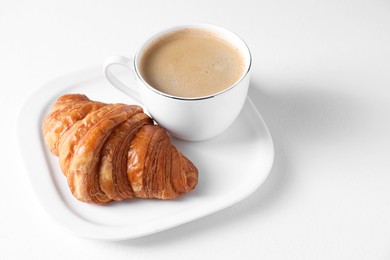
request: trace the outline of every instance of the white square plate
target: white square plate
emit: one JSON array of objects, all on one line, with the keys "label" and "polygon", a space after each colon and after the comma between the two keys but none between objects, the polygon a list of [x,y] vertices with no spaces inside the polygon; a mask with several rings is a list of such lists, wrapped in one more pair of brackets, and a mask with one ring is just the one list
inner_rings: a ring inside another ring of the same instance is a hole
[{"label": "white square plate", "polygon": [[[171,138],[172,142],[196,165],[199,171],[199,182],[195,190],[175,200],[168,201],[158,200],[136,199],[120,202],[114,202],[104,206],[91,205],[80,202],[71,195],[65,178],[60,170],[57,157],[53,156],[45,145],[41,131],[42,122],[50,107],[60,95],[67,93],[85,93],[90,99],[107,102],[137,103],[111,87],[102,74],[100,68],[93,68],[60,77],[43,86],[26,101],[20,112],[18,123],[18,138],[27,173],[34,189],[42,205],[53,220],[70,232],[81,237],[108,240],[123,240],[147,235],[171,228],[216,212],[234,204],[245,198],[257,189],[264,181],[272,167],[274,155],[274,148],[270,134],[261,116],[252,102],[248,97],[241,113],[231,127],[219,136],[211,140],[202,142],[186,142]],[[29,129],[29,135],[25,134],[25,129]]]}]

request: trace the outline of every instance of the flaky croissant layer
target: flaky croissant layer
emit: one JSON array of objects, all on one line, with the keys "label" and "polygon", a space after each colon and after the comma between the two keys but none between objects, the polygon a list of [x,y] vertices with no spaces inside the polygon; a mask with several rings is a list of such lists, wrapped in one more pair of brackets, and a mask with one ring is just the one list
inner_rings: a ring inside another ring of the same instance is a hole
[{"label": "flaky croissant layer", "polygon": [[59,157],[60,166],[68,182],[69,187],[73,195],[80,201],[96,204],[104,204],[112,200],[119,201],[135,197],[142,198],[173,199],[181,194],[193,190],[198,183],[198,171],[194,164],[171,144],[169,137],[164,129],[154,124],[152,119],[144,113],[141,107],[135,105],[115,104],[107,104],[90,100],[85,95],[77,94],[69,94],[59,97],[53,105],[49,114],[45,117],[42,128],[45,141],[52,153]]}]

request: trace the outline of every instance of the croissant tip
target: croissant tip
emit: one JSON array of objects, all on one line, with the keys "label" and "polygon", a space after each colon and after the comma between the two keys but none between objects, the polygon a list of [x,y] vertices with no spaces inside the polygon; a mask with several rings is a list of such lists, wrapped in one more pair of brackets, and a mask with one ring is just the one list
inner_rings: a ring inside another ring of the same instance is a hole
[{"label": "croissant tip", "polygon": [[187,174],[187,183],[188,191],[193,190],[196,186],[198,182],[198,172],[196,171],[192,171],[188,173]]}]

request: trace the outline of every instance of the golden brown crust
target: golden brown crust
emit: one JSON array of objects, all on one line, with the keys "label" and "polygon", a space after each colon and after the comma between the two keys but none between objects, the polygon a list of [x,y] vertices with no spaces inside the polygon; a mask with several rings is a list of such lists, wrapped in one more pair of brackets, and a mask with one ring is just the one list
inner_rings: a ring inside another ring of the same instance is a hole
[{"label": "golden brown crust", "polygon": [[127,153],[131,142],[136,133],[146,124],[154,124],[150,117],[143,113],[137,113],[115,128],[105,143],[101,153],[99,173],[99,180],[101,188],[110,199],[118,201],[134,197],[134,193],[130,183],[127,177]]},{"label": "golden brown crust", "polygon": [[77,103],[81,101],[90,101],[88,97],[86,95],[80,94],[66,94],[64,95],[59,97],[56,102],[52,105],[51,110],[51,112],[54,112],[58,110],[62,109],[67,106],[72,104]]},{"label": "golden brown crust", "polygon": [[153,120],[144,113],[141,107],[122,104],[106,104],[90,100],[85,95],[75,94],[61,96],[52,107],[51,112],[46,116],[42,127],[44,138],[52,153],[59,156],[60,167],[67,179],[69,187],[73,195],[80,201],[97,204],[103,204],[113,200],[118,201],[134,197],[147,198],[172,199],[183,193],[193,190],[197,183],[198,171],[194,165],[170,143],[169,137],[164,129],[153,124]]},{"label": "golden brown crust", "polygon": [[70,163],[67,175],[68,183],[70,189],[75,197],[82,201],[96,203],[104,203],[110,200],[100,188],[98,172],[99,166],[100,151],[109,135],[113,129],[136,113],[140,112],[140,108],[136,106],[130,106],[124,105],[112,110],[93,124],[83,137],[79,140],[72,159]]},{"label": "golden brown crust", "polygon": [[72,102],[72,99],[58,99],[60,100],[59,104],[55,103],[50,114],[48,114],[44,121],[43,128],[42,126],[45,141],[48,146],[50,150],[53,154],[58,156],[58,145],[59,137],[70,128],[73,124],[82,119],[86,116],[92,112],[97,110],[106,105],[106,104],[98,102],[94,102],[87,99],[82,99],[77,95],[75,95],[76,100]]},{"label": "golden brown crust", "polygon": [[129,154],[127,174],[131,183],[136,196],[144,198],[150,198],[171,199],[176,198],[179,194],[187,192],[191,190],[196,186],[198,175],[198,171],[194,165],[170,143],[169,138],[165,130],[156,125],[147,125],[140,130],[135,137],[130,147]]},{"label": "golden brown crust", "polygon": [[89,114],[82,120],[80,120],[73,124],[66,132],[61,135],[59,140],[58,151],[60,166],[64,174],[67,175],[71,159],[73,158],[73,155],[79,144],[80,139],[88,132],[91,127],[108,114],[114,110],[120,107],[126,106],[122,104],[111,104],[106,106],[105,106],[100,109]]}]

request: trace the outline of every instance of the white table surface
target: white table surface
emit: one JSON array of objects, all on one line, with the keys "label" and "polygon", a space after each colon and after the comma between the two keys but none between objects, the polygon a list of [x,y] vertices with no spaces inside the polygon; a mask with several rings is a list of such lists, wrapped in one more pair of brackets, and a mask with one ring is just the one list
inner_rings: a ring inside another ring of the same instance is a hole
[{"label": "white table surface", "polygon": [[[1,169],[0,208],[0,259],[263,259],[390,259],[390,2],[385,0],[349,1],[287,1],[283,0],[269,1],[178,1],[0,1],[0,134],[2,138],[0,151]],[[164,232],[133,240],[118,242],[106,242],[83,239],[70,235],[59,228],[44,212],[31,188],[26,175],[31,174],[23,166],[15,133],[19,107],[32,93],[48,81],[60,75],[101,64],[111,54],[131,55],[147,36],[163,28],[173,25],[195,22],[213,23],[233,30],[246,40],[253,53],[252,81],[249,93],[266,122],[273,137],[275,146],[275,160],[273,168],[265,183],[249,198],[227,209],[207,217]]]}]

